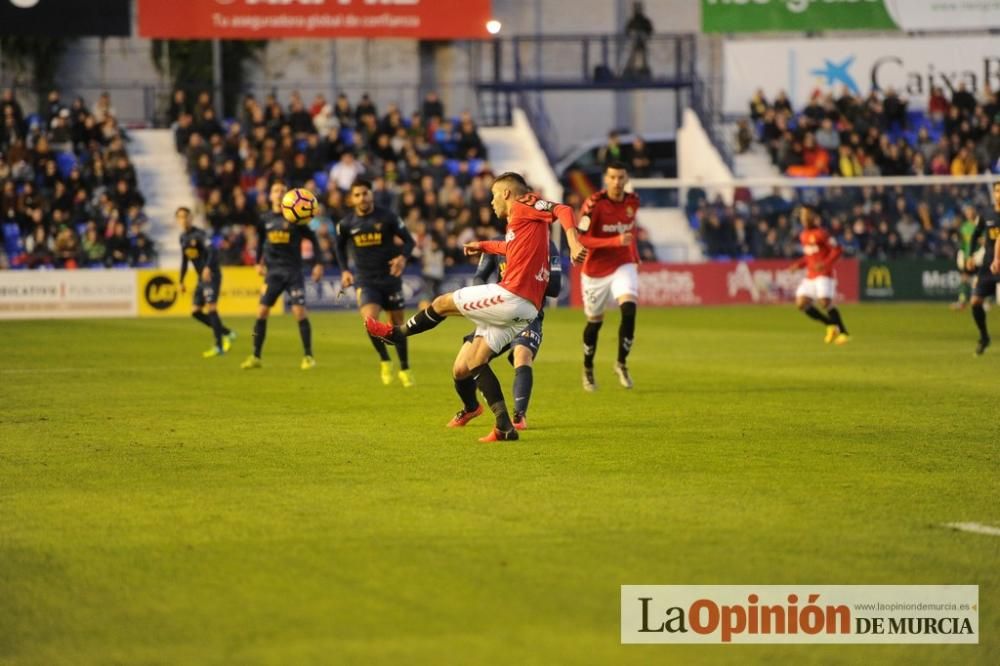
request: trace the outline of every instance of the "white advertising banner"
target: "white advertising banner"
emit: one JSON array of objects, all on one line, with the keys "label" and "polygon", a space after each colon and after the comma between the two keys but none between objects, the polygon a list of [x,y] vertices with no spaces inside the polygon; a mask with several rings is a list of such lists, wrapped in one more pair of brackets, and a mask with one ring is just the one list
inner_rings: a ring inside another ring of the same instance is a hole
[{"label": "white advertising banner", "polygon": [[136,278],[134,270],[46,270],[0,271],[0,319],[82,318],[87,317],[133,317],[137,315]]},{"label": "white advertising banner", "polygon": [[900,29],[906,31],[936,30],[968,30],[1000,27],[1000,0],[884,0],[887,11],[893,20]]},{"label": "white advertising banner", "polygon": [[857,94],[865,95],[873,89],[884,91],[892,88],[909,99],[912,109],[926,109],[931,87],[941,87],[947,97],[963,83],[973,95],[987,85],[996,91],[1000,86],[1000,38],[952,36],[920,38],[895,37],[855,39],[733,40],[724,42],[724,107],[727,114],[747,114],[750,98],[760,88],[770,100],[782,89],[787,93],[795,109],[800,110],[815,91],[839,93],[845,87]]}]

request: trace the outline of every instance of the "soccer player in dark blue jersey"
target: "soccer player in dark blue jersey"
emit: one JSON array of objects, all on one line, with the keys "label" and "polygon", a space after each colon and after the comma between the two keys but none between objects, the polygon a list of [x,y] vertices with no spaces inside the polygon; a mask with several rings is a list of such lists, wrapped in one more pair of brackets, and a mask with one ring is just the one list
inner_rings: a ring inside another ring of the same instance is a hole
[{"label": "soccer player in dark blue jersey", "polygon": [[[392,324],[398,326],[404,322],[404,300],[401,277],[407,260],[415,246],[414,240],[399,217],[393,212],[374,205],[372,184],[364,179],[356,179],[349,190],[349,201],[354,209],[338,223],[336,230],[336,255],[341,268],[341,288],[356,287],[357,300],[362,320],[369,318],[378,319],[382,310],[386,311]],[[392,364],[385,343],[376,337],[368,335],[379,356],[381,381],[387,386],[393,379]],[[403,338],[395,345],[400,363],[399,380],[405,388],[411,387],[414,382],[409,368],[407,340]],[[354,261],[355,271],[350,270],[348,248]]]},{"label": "soccer player in dark blue jersey", "polygon": [[[970,303],[973,317],[980,335],[975,351],[976,356],[982,355],[992,342],[987,327],[984,300],[993,297],[996,301],[998,285],[1000,285],[1000,270],[993,270],[995,265],[999,269],[997,250],[1000,246],[1000,181],[993,183],[992,191],[994,210],[989,220],[984,216],[980,217],[970,242],[971,253],[976,254],[980,239],[985,239],[984,254],[976,275],[973,293]],[[967,269],[971,271],[977,268],[975,258],[971,256],[967,260]]]},{"label": "soccer player in dark blue jersey", "polygon": [[182,259],[180,268],[179,287],[181,293],[186,292],[185,279],[189,264],[193,267],[198,281],[193,296],[192,317],[212,329],[215,342],[212,348],[202,354],[204,358],[220,356],[229,350],[237,335],[222,324],[217,308],[222,276],[217,249],[213,247],[210,237],[202,230],[194,227],[192,212],[188,207],[180,207],[175,212],[175,220],[181,229],[180,242]]},{"label": "soccer player in dark blue jersey", "polygon": [[[513,393],[514,397],[513,424],[517,430],[527,429],[526,415],[533,386],[533,363],[542,342],[542,327],[544,312],[540,309],[536,318],[504,348],[496,356],[508,351],[508,360],[514,367]],[[477,399],[475,380],[471,377],[454,380],[456,390],[464,405],[449,422],[447,427],[463,427],[471,420],[484,412]],[[475,285],[502,280],[506,267],[506,257],[501,255],[482,254],[473,281]],[[562,267],[558,248],[550,241],[549,247],[550,263],[549,280],[545,296],[558,298],[561,288]],[[464,347],[473,344],[474,333],[466,336],[460,356],[466,351]],[[496,240],[504,240],[502,235]]]},{"label": "soccer player in dark blue jersey", "polygon": [[286,293],[290,301],[293,314],[297,321],[304,351],[304,356],[300,366],[304,371],[316,366],[312,350],[311,328],[305,303],[305,291],[301,245],[303,239],[309,240],[314,248],[312,274],[313,282],[319,282],[324,272],[317,238],[307,224],[291,224],[282,215],[281,201],[288,188],[279,180],[270,187],[269,196],[271,209],[261,217],[257,270],[265,279],[266,288],[260,299],[257,319],[254,328],[254,352],[240,366],[244,369],[261,368],[261,357],[270,311],[282,293]]}]

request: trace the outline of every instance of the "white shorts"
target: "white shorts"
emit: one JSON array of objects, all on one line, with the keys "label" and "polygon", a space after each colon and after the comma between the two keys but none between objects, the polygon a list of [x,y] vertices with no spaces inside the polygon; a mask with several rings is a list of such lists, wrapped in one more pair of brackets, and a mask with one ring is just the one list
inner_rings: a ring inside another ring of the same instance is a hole
[{"label": "white shorts", "polygon": [[833,300],[836,290],[836,281],[829,277],[823,276],[813,278],[805,278],[799,285],[796,291],[796,298],[805,297],[813,300],[824,299],[828,299]]},{"label": "white shorts", "polygon": [[464,317],[476,324],[475,337],[484,337],[491,350],[498,353],[516,337],[538,314],[534,304],[523,298],[510,292],[497,284],[493,283],[462,288],[454,292],[453,297],[456,306]]},{"label": "white shorts", "polygon": [[610,300],[616,301],[623,296],[631,296],[637,299],[638,295],[638,275],[637,264],[633,263],[620,265],[611,275],[599,277],[592,277],[582,274],[581,281],[583,296],[584,312],[588,317],[601,316]]}]

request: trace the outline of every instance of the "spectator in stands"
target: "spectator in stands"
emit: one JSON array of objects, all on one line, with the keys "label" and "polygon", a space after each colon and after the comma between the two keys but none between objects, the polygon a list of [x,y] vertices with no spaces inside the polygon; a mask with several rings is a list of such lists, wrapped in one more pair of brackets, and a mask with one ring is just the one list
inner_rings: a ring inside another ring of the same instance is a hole
[{"label": "spectator in stands", "polygon": [[54,260],[54,241],[43,224],[37,224],[30,235],[25,239],[25,249],[27,256],[26,264],[28,268],[35,268],[51,266]]},{"label": "spectator in stands", "polygon": [[109,223],[113,231],[111,236],[106,240],[106,252],[104,260],[106,266],[127,265],[131,255],[131,246],[129,240],[126,235],[126,228],[123,222],[118,221]]},{"label": "spectator in stands", "polygon": [[643,12],[643,6],[641,2],[634,2],[633,7],[633,13],[625,27],[625,33],[629,40],[629,50],[623,74],[628,77],[640,77],[647,78],[651,75],[648,54],[648,42],[652,35],[654,30],[652,22]]},{"label": "spectator in stands", "polygon": [[340,127],[353,128],[355,124],[354,119],[354,112],[351,106],[348,98],[346,94],[342,92],[338,94],[334,107],[333,112],[338,124]]},{"label": "spectator in stands", "polygon": [[955,107],[957,107],[963,116],[971,115],[976,106],[976,101],[975,97],[968,89],[965,82],[963,81],[959,83],[958,89],[953,94],[951,104]]},{"label": "spectator in stands", "polygon": [[648,230],[643,227],[638,227],[637,232],[637,249],[639,256],[641,262],[656,262],[657,258],[655,248],[649,238]]},{"label": "spectator in stands", "polygon": [[439,120],[443,119],[445,113],[443,104],[440,100],[436,91],[429,91],[424,98],[421,110],[421,115],[424,123],[428,122],[430,119],[435,118]]},{"label": "spectator in stands", "polygon": [[955,176],[974,175],[978,174],[978,165],[974,156],[967,147],[962,146],[957,153],[951,163],[950,169],[950,173]]},{"label": "spectator in stands", "polygon": [[598,161],[604,165],[612,161],[623,161],[623,149],[620,143],[620,135],[618,131],[613,130],[608,133],[608,142],[598,150]]},{"label": "spectator in stands", "polygon": [[645,142],[641,136],[636,135],[628,151],[629,163],[631,167],[630,173],[633,177],[640,178],[647,177],[651,174],[652,162],[651,155]]},{"label": "spectator in stands", "polygon": [[329,176],[329,180],[334,184],[343,192],[349,191],[351,185],[357,177],[364,173],[364,166],[356,160],[353,152],[347,151],[342,156],[339,162],[332,167]]}]

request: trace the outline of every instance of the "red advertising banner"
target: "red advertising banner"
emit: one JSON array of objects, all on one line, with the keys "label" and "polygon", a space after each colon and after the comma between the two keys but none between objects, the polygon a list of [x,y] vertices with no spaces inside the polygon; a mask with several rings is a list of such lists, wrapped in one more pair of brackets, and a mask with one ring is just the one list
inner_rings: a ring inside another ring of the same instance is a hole
[{"label": "red advertising banner", "polygon": [[491,0],[138,0],[138,25],[140,37],[170,39],[241,39],[361,37],[440,39],[472,39],[489,37],[485,25],[491,17]]},{"label": "red advertising banner", "polygon": [[[639,268],[639,305],[644,306],[679,306],[786,303],[794,301],[795,290],[805,275],[804,270],[790,268],[791,260],[752,260],[690,264],[676,264],[656,263],[641,264]],[[855,302],[859,299],[858,260],[845,258],[836,264],[837,300],[843,302]],[[582,305],[578,267],[574,266],[571,296],[571,304],[576,307]]]}]

